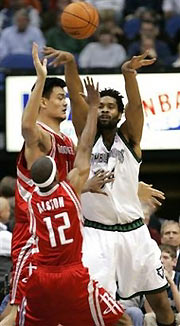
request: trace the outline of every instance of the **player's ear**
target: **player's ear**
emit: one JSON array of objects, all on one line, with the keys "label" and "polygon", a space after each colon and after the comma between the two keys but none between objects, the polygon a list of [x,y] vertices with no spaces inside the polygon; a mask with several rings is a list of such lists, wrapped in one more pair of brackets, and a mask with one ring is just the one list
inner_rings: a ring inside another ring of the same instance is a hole
[{"label": "player's ear", "polygon": [[40,107],[43,109],[45,109],[47,105],[48,100],[44,97],[42,97],[40,101]]}]

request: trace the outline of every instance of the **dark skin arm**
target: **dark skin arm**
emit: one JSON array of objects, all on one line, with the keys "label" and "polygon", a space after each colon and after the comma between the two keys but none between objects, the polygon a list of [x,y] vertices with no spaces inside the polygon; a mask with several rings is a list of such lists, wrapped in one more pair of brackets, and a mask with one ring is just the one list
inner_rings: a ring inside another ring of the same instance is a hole
[{"label": "dark skin arm", "polygon": [[135,152],[138,157],[141,158],[141,154],[140,143],[142,135],[143,125],[144,121],[143,110],[140,94],[136,77],[136,70],[142,67],[142,66],[146,66],[150,65],[154,63],[156,59],[146,60],[146,58],[149,52],[145,52],[145,53],[139,56],[135,56],[129,61],[125,62],[122,66],[122,71],[125,81],[125,87],[128,99],[128,104],[126,105],[125,114],[126,119],[120,128],[122,133],[130,144],[132,145]]},{"label": "dark skin arm", "polygon": [[88,111],[88,104],[85,100],[81,95],[83,91],[83,86],[80,78],[78,72],[77,67],[74,56],[70,53],[65,51],[56,50],[50,47],[45,47],[43,52],[47,59],[52,59],[51,65],[55,67],[60,66],[58,65],[64,64],[65,70],[65,78],[67,86],[71,104],[72,112],[72,120],[78,139],[81,134],[85,125],[86,120]]},{"label": "dark skin arm", "polygon": [[94,84],[92,79],[87,78],[85,81],[85,86],[88,94],[87,99],[87,103],[89,107],[88,114],[85,126],[78,144],[73,170],[71,170],[67,177],[69,181],[79,195],[80,195],[89,175],[90,163],[90,159],[93,145],[97,127],[97,115],[100,98],[99,95],[98,86],[95,88]]}]

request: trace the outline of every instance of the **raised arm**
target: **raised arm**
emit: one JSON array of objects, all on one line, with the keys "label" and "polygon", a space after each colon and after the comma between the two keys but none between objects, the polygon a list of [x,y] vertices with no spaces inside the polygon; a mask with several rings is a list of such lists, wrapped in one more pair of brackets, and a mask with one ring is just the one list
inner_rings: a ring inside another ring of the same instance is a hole
[{"label": "raised arm", "polygon": [[122,66],[122,71],[125,81],[125,87],[128,99],[128,103],[125,110],[125,115],[126,119],[124,123],[123,123],[121,127],[121,131],[125,137],[132,145],[138,157],[141,157],[140,143],[142,135],[143,126],[144,120],[143,111],[140,94],[138,85],[136,77],[136,71],[139,67],[150,65],[154,63],[156,59],[149,60],[145,59],[149,52],[145,52],[145,53],[139,56],[135,56],[129,61],[125,62]]},{"label": "raised arm", "polygon": [[54,60],[50,63],[55,67],[56,67],[62,64],[64,64],[65,68],[65,77],[69,95],[71,104],[72,114],[72,121],[76,131],[78,138],[81,134],[85,125],[86,120],[88,111],[88,105],[84,99],[80,94],[83,90],[83,86],[80,78],[78,72],[77,67],[74,56],[71,53],[54,49],[50,47],[45,47],[44,49],[44,53],[47,58],[50,58]]},{"label": "raised arm", "polygon": [[98,85],[95,87],[92,79],[87,78],[85,81],[85,85],[87,92],[87,102],[89,107],[88,114],[85,126],[78,144],[76,156],[73,170],[68,174],[68,178],[70,182],[73,186],[79,195],[81,193],[84,185],[89,175],[90,161],[91,154],[95,136],[97,128],[97,115],[100,98],[99,94]]},{"label": "raised arm", "polygon": [[25,154],[27,161],[31,166],[31,160],[33,161],[37,154],[36,149],[38,150],[40,142],[41,143],[46,145],[45,152],[47,154],[51,147],[51,142],[50,135],[41,128],[36,124],[37,119],[43,90],[47,74],[47,67],[46,69],[47,61],[45,58],[41,64],[38,55],[38,45],[35,43],[33,43],[32,53],[34,64],[36,70],[37,76],[37,80],[34,89],[31,94],[28,102],[24,111],[22,118],[22,134],[24,138],[25,142]]}]

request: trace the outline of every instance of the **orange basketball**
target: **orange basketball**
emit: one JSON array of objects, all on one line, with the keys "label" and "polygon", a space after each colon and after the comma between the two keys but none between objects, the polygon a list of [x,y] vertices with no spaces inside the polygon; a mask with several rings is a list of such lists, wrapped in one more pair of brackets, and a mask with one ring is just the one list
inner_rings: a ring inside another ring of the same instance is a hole
[{"label": "orange basketball", "polygon": [[96,8],[91,5],[91,4],[84,2],[79,1],[79,2],[72,3],[65,7],[65,8],[63,12],[60,17],[62,27],[65,32],[72,37],[78,39],[84,39],[90,37],[95,31],[99,23],[99,16]]}]

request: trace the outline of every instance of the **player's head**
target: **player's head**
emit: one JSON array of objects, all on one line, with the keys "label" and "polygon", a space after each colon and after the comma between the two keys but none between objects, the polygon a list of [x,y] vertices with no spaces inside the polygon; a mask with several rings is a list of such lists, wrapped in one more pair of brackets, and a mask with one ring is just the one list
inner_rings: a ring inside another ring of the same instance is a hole
[{"label": "player's head", "polygon": [[177,222],[173,220],[168,220],[164,222],[161,227],[161,242],[162,244],[166,244],[171,245],[176,247],[180,246],[180,224]]},{"label": "player's head", "polygon": [[[46,79],[44,87],[40,104],[40,108],[39,112],[40,116],[47,116],[45,117],[55,120],[53,119],[58,119],[59,121],[60,122],[66,119],[66,108],[67,110],[66,94],[64,89],[66,85],[65,81],[59,78],[53,77],[48,77]],[[34,89],[35,85],[35,83],[32,88],[32,90]]]},{"label": "player's head", "polygon": [[117,126],[117,124],[121,118],[122,114],[124,110],[124,105],[122,101],[123,96],[117,91],[113,89],[109,88],[110,89],[105,89],[101,91],[100,92],[100,103],[98,111],[98,128],[113,129]]},{"label": "player's head", "polygon": [[30,171],[33,182],[42,190],[40,191],[46,191],[49,189],[51,189],[56,181],[57,177],[57,169],[56,164],[53,158],[49,156],[45,156],[38,158],[33,164]]},{"label": "player's head", "polygon": [[175,247],[168,245],[162,245],[164,244],[160,245],[161,255],[161,260],[163,264],[163,265],[168,272],[171,272],[174,268],[175,267],[177,262],[176,255],[176,251]]}]

